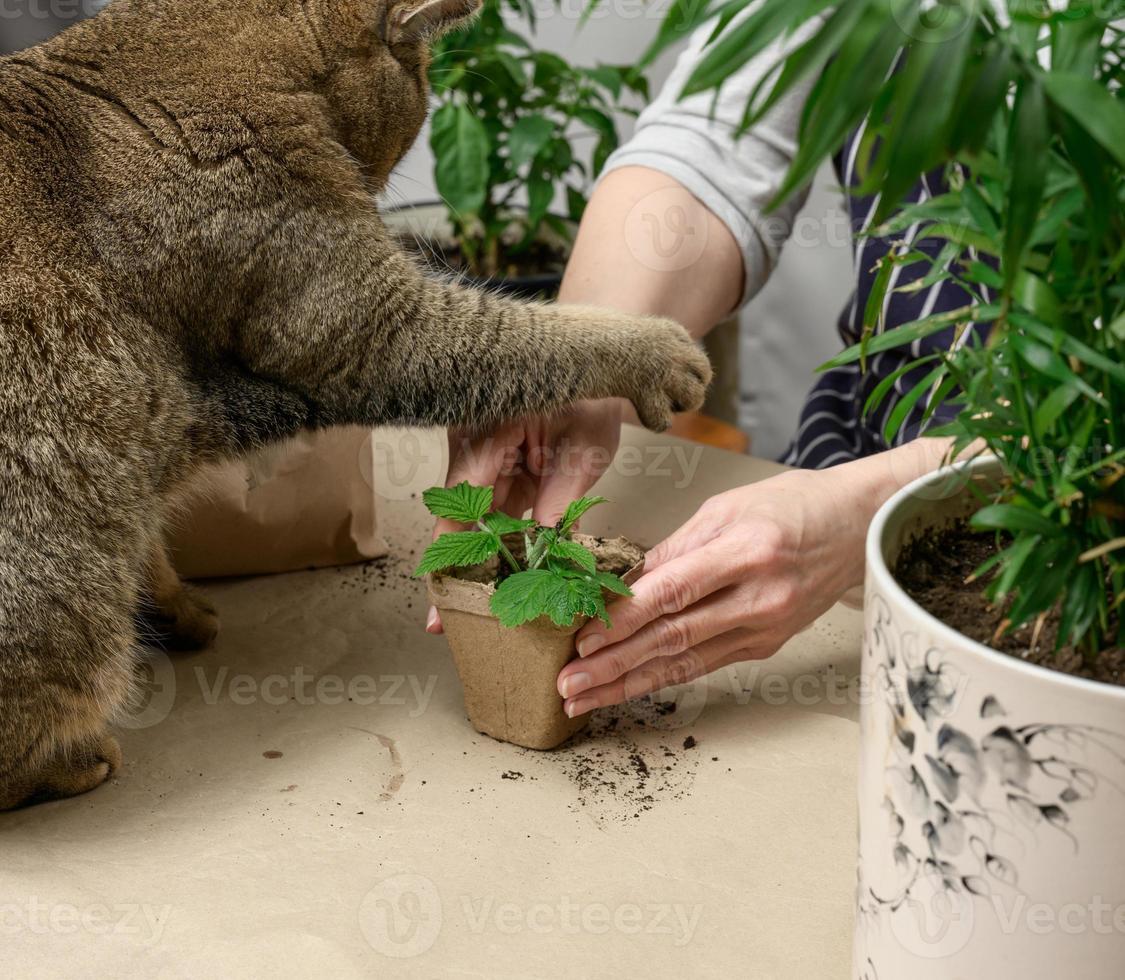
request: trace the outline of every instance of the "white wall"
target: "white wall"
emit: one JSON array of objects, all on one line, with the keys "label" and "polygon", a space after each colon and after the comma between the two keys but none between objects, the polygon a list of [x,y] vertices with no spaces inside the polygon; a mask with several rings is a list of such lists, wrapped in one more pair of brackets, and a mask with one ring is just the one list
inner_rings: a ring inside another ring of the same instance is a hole
[{"label": "white wall", "polygon": [[[783,452],[793,432],[805,394],[813,380],[814,368],[840,349],[834,323],[851,290],[852,263],[847,218],[830,172],[826,168],[796,226],[796,231],[767,287],[743,313],[740,422],[752,438],[753,453],[774,458]],[[535,43],[580,64],[635,62],[654,35],[667,4],[664,0],[606,0],[587,24],[579,30],[577,13],[583,5],[575,0],[564,0],[560,10],[547,0],[535,0],[541,21]],[[388,198],[391,203],[416,202],[436,199],[428,137],[425,133],[397,170]],[[669,72],[675,55],[663,57],[649,74],[654,93]],[[624,115],[620,121],[623,137],[631,131],[632,120]]]}]

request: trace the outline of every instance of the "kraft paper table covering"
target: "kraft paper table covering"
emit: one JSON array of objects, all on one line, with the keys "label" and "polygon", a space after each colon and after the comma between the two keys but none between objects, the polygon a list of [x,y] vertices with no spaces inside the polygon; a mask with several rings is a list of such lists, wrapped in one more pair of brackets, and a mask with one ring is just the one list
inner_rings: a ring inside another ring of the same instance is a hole
[{"label": "kraft paper table covering", "polygon": [[[218,647],[199,656],[152,660],[147,700],[120,735],[127,762],[114,782],[85,797],[0,816],[0,972],[11,977],[204,977],[609,978],[836,978],[849,974],[854,876],[859,614],[838,606],[770,661],[731,668],[680,692],[674,714],[628,707],[598,720],[599,738],[548,755],[522,750],[476,734],[465,719],[459,686],[444,640],[423,634],[424,588],[407,577],[431,527],[415,494],[439,479],[445,463],[442,436],[385,433],[379,524],[392,552],[383,564],[217,583],[210,588],[225,624]],[[590,516],[584,529],[654,544],[712,494],[774,473],[775,466],[630,429],[618,462],[598,488],[615,502]]]}]

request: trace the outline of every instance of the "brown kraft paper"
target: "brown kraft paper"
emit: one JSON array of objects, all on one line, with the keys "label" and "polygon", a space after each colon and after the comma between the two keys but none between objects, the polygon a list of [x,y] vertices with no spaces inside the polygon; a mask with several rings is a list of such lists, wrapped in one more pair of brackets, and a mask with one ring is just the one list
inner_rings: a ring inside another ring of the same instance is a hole
[{"label": "brown kraft paper", "polygon": [[286,444],[254,457],[207,469],[189,491],[185,509],[173,517],[169,531],[169,544],[176,570],[185,578],[211,578],[273,573],[355,563],[383,555],[388,550],[377,529],[376,492],[364,474],[370,472],[371,430],[358,428],[340,428],[300,434]]}]

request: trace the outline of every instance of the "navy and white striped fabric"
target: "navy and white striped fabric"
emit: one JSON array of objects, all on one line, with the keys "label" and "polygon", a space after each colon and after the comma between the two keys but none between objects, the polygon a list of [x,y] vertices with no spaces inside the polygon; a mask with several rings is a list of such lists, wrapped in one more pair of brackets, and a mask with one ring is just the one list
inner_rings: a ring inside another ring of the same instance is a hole
[{"label": "navy and white striped fabric", "polygon": [[[820,374],[803,407],[797,434],[781,461],[802,468],[826,468],[891,448],[882,435],[886,421],[896,404],[929,372],[930,366],[920,366],[902,376],[877,410],[865,419],[862,412],[867,399],[879,382],[912,360],[936,350],[948,349],[954,341],[954,326],[907,346],[870,357],[865,371],[857,363]],[[905,242],[926,255],[936,256],[946,243],[938,239],[915,241],[918,225],[889,239],[860,237],[859,232],[866,231],[878,205],[878,197],[859,196],[852,191],[857,184],[855,158],[864,133],[861,126],[833,161],[846,194],[852,225],[856,290],[839,319],[837,329],[846,347],[861,340],[865,308],[875,280],[877,262],[889,253],[894,241]],[[888,330],[923,317],[957,309],[971,303],[972,297],[956,283],[942,282],[921,291],[897,294],[893,289],[922,278],[932,269],[928,262],[923,261],[895,268],[885,302],[885,323]],[[930,398],[927,394],[912,409],[894,441],[897,446],[920,435]],[[906,199],[913,204],[945,192],[940,172],[925,176]],[[925,427],[932,427],[955,416],[957,410],[948,404],[937,406]]]}]

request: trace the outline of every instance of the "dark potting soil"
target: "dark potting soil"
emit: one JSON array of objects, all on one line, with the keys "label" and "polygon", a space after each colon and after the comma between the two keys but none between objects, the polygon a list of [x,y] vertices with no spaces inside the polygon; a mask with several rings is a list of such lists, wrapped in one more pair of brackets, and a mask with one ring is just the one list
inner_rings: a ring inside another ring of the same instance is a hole
[{"label": "dark potting soil", "polygon": [[991,605],[983,594],[985,581],[968,581],[974,570],[995,553],[996,541],[992,534],[974,532],[962,523],[938,532],[932,532],[912,541],[903,549],[893,570],[895,578],[911,598],[942,622],[968,637],[1021,660],[1061,672],[1110,684],[1125,686],[1125,649],[1104,650],[1093,663],[1088,663],[1080,651],[1070,645],[1055,649],[1060,619],[1057,609],[1051,612],[1038,625],[1034,622],[1012,632],[1005,632],[1006,606]]}]

